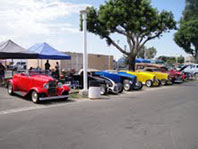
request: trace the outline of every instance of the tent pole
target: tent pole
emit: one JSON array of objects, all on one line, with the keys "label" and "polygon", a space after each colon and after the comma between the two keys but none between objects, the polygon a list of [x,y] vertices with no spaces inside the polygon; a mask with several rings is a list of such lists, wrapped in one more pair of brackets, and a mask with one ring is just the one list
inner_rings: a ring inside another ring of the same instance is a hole
[{"label": "tent pole", "polygon": [[[13,68],[12,71],[12,78],[14,74]],[[12,60],[12,66],[14,63],[12,58]]]}]

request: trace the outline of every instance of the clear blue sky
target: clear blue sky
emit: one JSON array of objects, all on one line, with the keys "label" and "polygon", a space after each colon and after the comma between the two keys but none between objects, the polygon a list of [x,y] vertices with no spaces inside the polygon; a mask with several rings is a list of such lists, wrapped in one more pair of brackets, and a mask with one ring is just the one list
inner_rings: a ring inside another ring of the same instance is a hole
[{"label": "clear blue sky", "polygon": [[[14,0],[10,1],[6,0],[1,0],[0,5],[0,18],[1,22],[0,27],[0,40],[12,39],[23,47],[28,48],[35,43],[40,42],[47,42],[53,46],[57,49],[63,51],[82,52],[82,32],[79,32],[79,11],[85,8],[86,6],[91,5],[98,8],[100,4],[104,4],[104,0],[27,0]],[[182,55],[186,56],[182,49],[181,49],[175,44],[173,40],[174,30],[169,33],[165,33],[161,39],[156,39],[148,43],[146,46],[149,47],[153,46],[157,49],[158,53],[157,55],[166,55],[173,56],[182,54]],[[113,47],[107,47],[106,42],[95,35],[88,33],[88,53],[107,54],[115,55],[116,60],[123,55]],[[174,15],[176,20],[178,21],[182,15],[183,10],[185,5],[185,0],[152,0],[152,5],[160,11],[164,9],[165,10],[172,11]],[[118,36],[114,36],[120,40],[120,45],[124,45],[124,40]]]}]

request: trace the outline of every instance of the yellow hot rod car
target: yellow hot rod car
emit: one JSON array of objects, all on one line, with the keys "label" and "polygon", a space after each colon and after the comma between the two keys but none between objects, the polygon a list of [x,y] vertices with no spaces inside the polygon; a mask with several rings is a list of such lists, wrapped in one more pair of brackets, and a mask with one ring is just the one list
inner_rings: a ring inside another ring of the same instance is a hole
[{"label": "yellow hot rod car", "polygon": [[157,80],[156,75],[150,73],[144,72],[138,72],[126,71],[123,70],[119,72],[125,72],[129,74],[134,75],[137,77],[138,81],[142,82],[142,84],[146,85],[148,87],[156,86],[160,86],[160,82],[161,81]]},{"label": "yellow hot rod car", "polygon": [[143,67],[143,69],[139,69],[135,71],[142,72],[146,72],[152,74],[154,74],[158,80],[160,80],[161,85],[164,85],[162,86],[167,85],[171,85],[172,83],[172,77],[167,73],[159,72],[161,71],[157,68],[149,67]]}]

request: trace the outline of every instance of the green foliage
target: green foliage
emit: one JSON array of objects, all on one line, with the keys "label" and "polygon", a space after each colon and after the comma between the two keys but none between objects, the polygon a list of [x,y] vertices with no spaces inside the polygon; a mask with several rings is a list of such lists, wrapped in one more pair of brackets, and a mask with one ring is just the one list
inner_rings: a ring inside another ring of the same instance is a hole
[{"label": "green foliage", "polygon": [[145,58],[145,51],[147,50],[145,46],[143,46],[139,51],[137,54],[137,57],[140,58]]},{"label": "green foliage", "polygon": [[153,47],[148,48],[148,50],[144,45],[140,50],[137,55],[137,57],[141,58],[150,59],[154,58],[157,53],[157,50]]},{"label": "green foliage", "polygon": [[180,25],[180,27],[175,35],[174,39],[178,46],[179,46],[184,49],[185,52],[191,54],[197,59],[198,57],[198,20],[190,20],[192,21],[184,22]]},{"label": "green foliage", "polygon": [[184,63],[185,59],[182,55],[178,57],[177,58],[177,62],[181,64]]},{"label": "green foliage", "polygon": [[198,0],[186,0],[186,4],[185,9],[183,13],[183,19],[181,20],[186,21],[198,19]]},{"label": "green foliage", "polygon": [[196,0],[186,0],[186,4],[185,9],[183,13],[183,18],[181,18],[180,25],[179,29],[178,29],[177,33],[175,33],[174,39],[176,43],[179,47],[183,48],[183,50],[187,53],[192,55],[198,63],[198,1]]},{"label": "green foliage", "polygon": [[152,47],[150,48],[148,48],[146,52],[146,57],[147,59],[151,59],[154,58],[157,53],[157,52],[156,48]]},{"label": "green foliage", "polygon": [[176,58],[175,57],[161,56],[159,57],[158,58],[158,59],[164,61],[164,62],[172,65],[172,64],[176,63]]},{"label": "green foliage", "polygon": [[[142,47],[149,41],[153,39],[161,36],[163,32],[167,32],[171,29],[176,29],[176,23],[174,20],[173,13],[165,11],[159,12],[154,8],[151,5],[149,0],[109,0],[97,10],[96,8],[92,7],[87,8],[88,13],[87,17],[87,25],[88,31],[100,36],[101,38],[106,40],[108,45],[112,45],[115,47],[127,57],[130,62],[129,68],[134,70],[135,66],[135,58]],[[116,33],[126,37],[126,41],[128,44],[128,49],[127,51],[122,47],[115,42],[111,35]],[[82,18],[81,20],[81,30],[82,28]]]}]

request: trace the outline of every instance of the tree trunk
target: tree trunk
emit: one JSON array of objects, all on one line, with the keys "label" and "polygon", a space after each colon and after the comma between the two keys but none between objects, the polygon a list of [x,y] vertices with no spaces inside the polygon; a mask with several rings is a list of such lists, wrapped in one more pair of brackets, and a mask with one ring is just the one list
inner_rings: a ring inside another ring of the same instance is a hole
[{"label": "tree trunk", "polygon": [[128,59],[129,65],[128,63],[129,67],[128,69],[132,71],[135,71],[135,60],[136,56],[132,55],[131,57],[129,54]]}]

